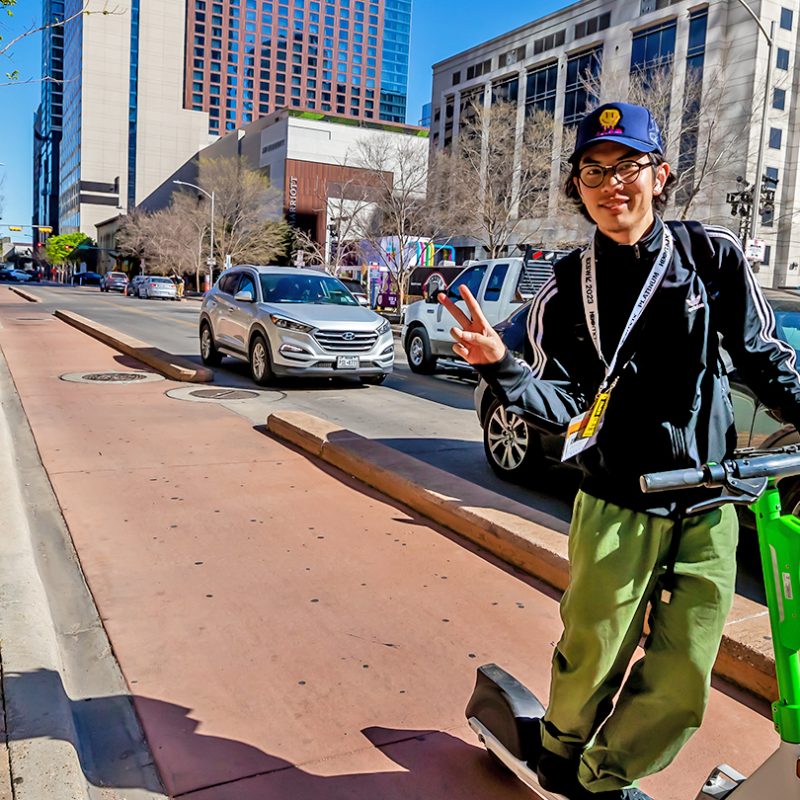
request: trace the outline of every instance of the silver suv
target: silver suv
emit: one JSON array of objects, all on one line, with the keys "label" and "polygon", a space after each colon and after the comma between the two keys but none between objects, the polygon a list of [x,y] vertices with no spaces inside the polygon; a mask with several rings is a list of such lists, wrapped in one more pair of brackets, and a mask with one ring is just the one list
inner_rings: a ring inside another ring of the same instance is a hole
[{"label": "silver suv", "polygon": [[226,270],[202,302],[199,325],[201,357],[206,365],[216,366],[225,354],[248,361],[254,382],[265,386],[273,376],[301,376],[318,377],[355,376],[364,383],[381,384],[392,370],[394,359],[394,342],[389,322],[371,310],[361,306],[346,287],[336,278],[316,270],[287,267],[243,266]]}]

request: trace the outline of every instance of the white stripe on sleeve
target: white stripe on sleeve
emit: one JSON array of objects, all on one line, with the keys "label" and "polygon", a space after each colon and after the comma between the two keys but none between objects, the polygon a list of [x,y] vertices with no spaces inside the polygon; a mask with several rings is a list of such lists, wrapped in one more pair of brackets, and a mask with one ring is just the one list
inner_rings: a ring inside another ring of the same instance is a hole
[{"label": "white stripe on sleeve", "polygon": [[555,276],[551,276],[538,292],[531,306],[528,319],[528,335],[532,348],[533,355],[531,369],[534,377],[539,378],[543,374],[547,356],[542,347],[543,321],[546,303],[557,294],[557,289]]}]

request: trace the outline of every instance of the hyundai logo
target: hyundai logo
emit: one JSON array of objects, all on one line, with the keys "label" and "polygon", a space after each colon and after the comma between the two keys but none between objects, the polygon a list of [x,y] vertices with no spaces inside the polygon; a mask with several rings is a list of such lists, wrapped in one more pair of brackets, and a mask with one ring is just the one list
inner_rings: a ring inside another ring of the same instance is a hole
[{"label": "hyundai logo", "polygon": [[352,332],[348,331],[343,334],[343,340],[347,341],[351,341],[355,338],[355,334]]}]

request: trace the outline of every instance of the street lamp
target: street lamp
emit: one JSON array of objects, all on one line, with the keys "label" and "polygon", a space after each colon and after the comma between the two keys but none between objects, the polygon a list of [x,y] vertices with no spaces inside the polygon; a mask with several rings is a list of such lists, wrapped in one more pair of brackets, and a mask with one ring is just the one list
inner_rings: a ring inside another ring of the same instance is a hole
[{"label": "street lamp", "polygon": [[759,29],[764,35],[768,45],[768,61],[766,71],[760,135],[757,155],[756,176],[754,182],[754,200],[751,214],[750,237],[753,239],[757,238],[758,224],[758,217],[761,205],[762,177],[769,96],[771,71],[773,64],[772,58],[773,50],[774,20],[770,25],[770,33],[768,34],[764,26],[758,17],[744,0],[737,0],[757,24]]},{"label": "street lamp", "polygon": [[208,261],[210,283],[213,287],[214,244],[215,200],[215,193],[212,189],[211,193],[196,185],[188,182],[177,180],[173,180],[173,184],[186,186],[195,189],[210,198],[211,204],[211,217],[210,240],[210,255]]}]

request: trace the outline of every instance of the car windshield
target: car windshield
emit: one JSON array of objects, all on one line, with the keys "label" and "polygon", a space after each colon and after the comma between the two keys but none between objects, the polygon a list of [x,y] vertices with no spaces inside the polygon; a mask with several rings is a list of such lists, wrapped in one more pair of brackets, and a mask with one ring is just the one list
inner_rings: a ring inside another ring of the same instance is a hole
[{"label": "car windshield", "polygon": [[154,278],[150,278],[151,282],[171,284],[172,282],[169,278],[163,277],[156,277]]},{"label": "car windshield", "polygon": [[315,275],[261,274],[260,279],[264,302],[271,303],[297,303],[352,305],[358,305],[357,301],[350,292],[338,279],[324,275]]},{"label": "car windshield", "polygon": [[125,279],[126,277],[127,276],[123,273],[115,272],[110,272],[109,274],[108,272],[108,277],[114,279]]}]

